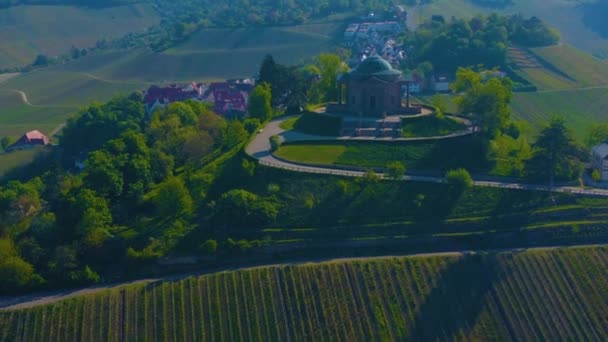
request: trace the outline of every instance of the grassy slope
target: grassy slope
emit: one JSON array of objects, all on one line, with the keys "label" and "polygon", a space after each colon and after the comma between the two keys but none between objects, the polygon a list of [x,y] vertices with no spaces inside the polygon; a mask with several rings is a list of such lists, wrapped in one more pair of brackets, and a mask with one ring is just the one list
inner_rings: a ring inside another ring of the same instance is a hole
[{"label": "grassy slope", "polygon": [[162,282],[116,289],[32,309],[0,313],[0,341],[10,341],[22,337],[28,340],[71,340],[75,339],[100,340],[138,339],[187,340],[192,337],[220,340],[285,340],[292,339],[335,340],[339,337],[346,340],[510,340],[600,340],[608,338],[608,274],[604,271],[608,264],[608,248],[585,248],[578,249],[491,254],[480,257],[445,256],[431,257],[402,257],[344,260],[315,264],[259,268],[194,277],[172,282]]},{"label": "grassy slope", "polygon": [[395,161],[402,161],[412,170],[446,170],[459,167],[465,167],[471,170],[481,170],[480,160],[484,159],[480,152],[473,152],[480,149],[471,137],[464,137],[435,142],[417,142],[397,143],[363,142],[308,143],[283,145],[275,154],[286,159],[308,163],[321,164],[330,164],[369,167],[384,167],[389,163]]},{"label": "grassy slope", "polygon": [[450,118],[438,118],[433,115],[431,116],[426,116],[417,118],[403,119],[403,136],[408,137],[423,137],[447,135],[459,131],[465,130],[466,126],[459,122]]},{"label": "grassy slope", "polygon": [[72,45],[82,48],[93,46],[98,39],[118,37],[133,31],[141,31],[159,22],[159,15],[151,6],[138,4],[139,5],[124,6],[99,9],[82,8],[63,6],[19,6],[0,10],[0,68],[16,66],[31,63],[37,54],[41,53],[51,55],[55,55],[67,52]]},{"label": "grassy slope", "polygon": [[583,139],[586,135],[590,126],[596,122],[606,122],[608,119],[608,89],[593,89],[587,90],[560,91],[543,93],[519,93],[515,94],[512,106],[515,116],[520,119],[523,119],[531,123],[535,131],[544,126],[552,115],[556,115],[564,117],[567,123],[579,140]]},{"label": "grassy slope", "polygon": [[124,79],[150,81],[175,80],[206,80],[242,77],[252,77],[257,71],[261,62],[265,55],[272,54],[278,62],[286,64],[295,64],[323,52],[332,51],[334,40],[342,25],[338,24],[311,24],[301,26],[252,29],[211,29],[201,30],[187,41],[162,53],[143,52],[126,56],[115,63],[100,70],[100,75],[112,79]]}]

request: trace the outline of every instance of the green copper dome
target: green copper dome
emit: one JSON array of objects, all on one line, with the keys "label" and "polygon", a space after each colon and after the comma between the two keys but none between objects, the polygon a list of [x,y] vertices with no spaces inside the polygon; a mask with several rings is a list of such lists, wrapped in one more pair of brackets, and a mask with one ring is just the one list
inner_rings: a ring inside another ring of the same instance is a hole
[{"label": "green copper dome", "polygon": [[383,79],[392,81],[397,79],[402,74],[400,71],[393,69],[391,65],[384,59],[377,55],[372,55],[362,62],[357,68],[350,72],[349,76],[358,78],[359,79],[373,77],[377,77]]}]

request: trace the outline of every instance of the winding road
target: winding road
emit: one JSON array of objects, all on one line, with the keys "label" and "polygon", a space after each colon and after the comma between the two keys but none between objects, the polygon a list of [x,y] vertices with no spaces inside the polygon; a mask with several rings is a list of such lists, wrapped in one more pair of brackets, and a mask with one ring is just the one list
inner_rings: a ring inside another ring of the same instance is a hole
[{"label": "winding road", "polygon": [[[272,121],[262,130],[258,133],[246,148],[246,153],[259,161],[260,165],[298,172],[353,177],[362,177],[366,173],[357,168],[348,169],[343,167],[333,169],[331,165],[325,166],[311,166],[276,158],[271,152],[270,137],[276,135],[284,142],[326,141],[331,140],[354,140],[350,138],[339,138],[325,137],[284,130],[279,126],[282,122],[293,117],[282,117]],[[565,186],[558,186],[552,187],[544,185],[509,182],[474,180],[474,186],[553,192],[576,194],[589,196],[608,197],[608,190],[600,189],[587,189],[579,187]],[[411,181],[435,183],[446,183],[445,179],[440,177],[434,177],[405,175],[402,181]],[[401,139],[397,141],[446,139],[452,136],[446,137]],[[356,140],[374,141],[374,138],[357,138]],[[388,141],[397,139],[375,139]],[[386,177],[381,172],[380,177]]]}]

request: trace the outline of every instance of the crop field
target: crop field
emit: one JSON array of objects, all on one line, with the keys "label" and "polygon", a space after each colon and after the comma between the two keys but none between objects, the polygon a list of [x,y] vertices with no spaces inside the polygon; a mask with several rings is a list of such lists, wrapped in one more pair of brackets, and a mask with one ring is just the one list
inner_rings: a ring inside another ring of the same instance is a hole
[{"label": "crop field", "polygon": [[16,151],[9,153],[0,153],[0,180],[8,172],[12,170],[26,165],[32,161],[38,154],[42,152],[42,148],[36,148],[27,150]]},{"label": "crop field", "polygon": [[575,80],[578,85],[582,87],[608,85],[608,62],[596,58],[580,50],[568,45],[559,45],[550,47],[533,49],[532,52]]},{"label": "crop field", "polygon": [[569,90],[550,92],[528,93],[516,93],[513,98],[512,107],[515,117],[521,119],[528,121],[532,126],[533,130],[536,132],[547,124],[552,115],[556,115],[564,117],[568,126],[579,140],[582,141],[586,135],[590,126],[596,122],[606,122],[608,119],[608,88],[600,88],[596,89]]},{"label": "crop field", "polygon": [[0,341],[70,340],[95,341],[165,340],[182,341],[221,340],[343,340],[354,341],[400,340],[605,340],[608,336],[608,272],[608,248],[589,248],[535,251],[466,256],[451,254],[429,257],[400,257],[340,260],[291,266],[264,267],[193,277],[178,281],[153,283],[113,289],[44,306],[16,311],[0,312]]},{"label": "crop field", "polygon": [[404,162],[410,170],[446,170],[461,167],[465,167],[471,170],[481,170],[485,159],[481,152],[481,148],[472,137],[464,137],[432,142],[406,142],[401,143],[359,142],[355,141],[345,142],[320,142],[285,144],[274,154],[285,159],[312,164],[327,164],[368,167],[377,167],[382,168],[394,161]]},{"label": "crop field", "polygon": [[184,81],[199,80],[209,80],[244,77],[253,77],[258,70],[263,58],[270,53],[278,62],[290,65],[302,62],[323,52],[333,51],[338,33],[343,24],[309,24],[295,27],[277,27],[250,29],[208,29],[200,30],[185,42],[162,53],[142,52],[132,54],[101,70],[101,75],[110,79],[149,81],[176,80]]},{"label": "crop field", "polygon": [[160,21],[158,13],[149,5],[138,4],[134,5],[113,7],[100,9],[80,7],[60,6],[19,6],[6,9],[0,9],[0,68],[18,66],[31,63],[37,54],[41,53],[52,56],[65,53],[73,46],[84,48],[94,46],[98,39],[118,37],[133,31],[142,31]]}]

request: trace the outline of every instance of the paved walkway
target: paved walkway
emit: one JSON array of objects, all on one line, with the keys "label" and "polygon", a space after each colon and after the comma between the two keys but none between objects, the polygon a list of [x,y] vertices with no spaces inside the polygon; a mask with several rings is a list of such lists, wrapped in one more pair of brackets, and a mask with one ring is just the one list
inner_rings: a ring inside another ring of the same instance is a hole
[{"label": "paved walkway", "polygon": [[[308,166],[279,159],[273,156],[271,152],[270,137],[277,134],[283,142],[344,140],[360,140],[375,141],[398,140],[394,139],[374,138],[359,138],[357,139],[341,137],[324,137],[296,132],[297,131],[286,131],[278,126],[283,122],[291,117],[284,117],[271,121],[260,133],[259,132],[246,149],[247,154],[258,160],[261,165],[298,172],[353,177],[362,177],[366,172],[355,170],[349,170],[342,168],[332,168],[332,166]],[[586,189],[578,187],[562,186],[551,187],[544,185],[525,184],[512,182],[486,181],[475,180],[473,185],[477,186],[510,189],[515,189],[577,194],[591,196],[608,197],[608,190],[598,189]],[[440,177],[412,176],[405,176],[401,179],[405,181],[412,181],[436,183],[445,183],[445,179]],[[432,140],[428,138],[408,138],[400,141]],[[454,136],[441,137],[444,138],[450,138]],[[384,173],[379,175],[384,178]]]}]

